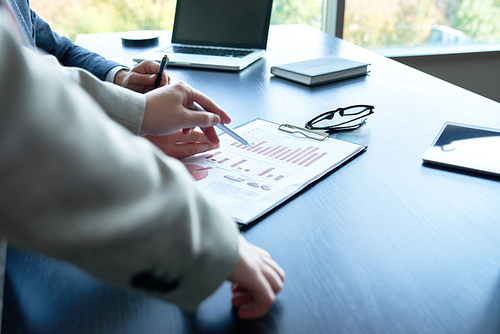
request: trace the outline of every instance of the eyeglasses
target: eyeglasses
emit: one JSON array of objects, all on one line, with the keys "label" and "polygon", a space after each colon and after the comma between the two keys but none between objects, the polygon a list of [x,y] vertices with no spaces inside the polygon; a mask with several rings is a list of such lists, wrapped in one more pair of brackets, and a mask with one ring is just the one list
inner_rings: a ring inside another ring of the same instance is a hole
[{"label": "eyeglasses", "polygon": [[[355,105],[344,108],[340,108],[323,113],[317,116],[305,124],[305,128],[312,130],[326,130],[327,133],[332,133],[340,131],[353,130],[359,128],[366,120],[368,116],[374,113],[374,106],[368,105]],[[341,117],[334,118],[337,113]]]}]

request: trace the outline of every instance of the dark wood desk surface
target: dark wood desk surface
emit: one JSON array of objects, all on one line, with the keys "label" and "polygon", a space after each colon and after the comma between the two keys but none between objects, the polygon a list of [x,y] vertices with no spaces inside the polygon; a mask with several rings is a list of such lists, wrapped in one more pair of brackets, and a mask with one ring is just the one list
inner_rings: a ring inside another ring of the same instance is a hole
[{"label": "dark wood desk surface", "polygon": [[[258,321],[240,321],[231,312],[229,284],[225,284],[193,314],[184,314],[174,305],[116,289],[103,284],[69,265],[42,256],[9,249],[3,330],[9,333],[499,333],[500,326],[500,179],[422,165],[421,156],[445,121],[450,121],[500,127],[500,104],[427,75],[304,25],[271,27],[266,57],[239,73],[190,69],[168,68],[173,80],[183,80],[210,96],[231,114],[235,126],[256,118],[302,125],[316,114],[333,108],[355,104],[372,104],[377,108],[366,124],[354,132],[337,134],[336,138],[368,145],[366,152],[299,194],[243,232],[250,241],[268,250],[287,272],[285,286],[270,314]],[[270,76],[271,65],[317,57],[335,55],[372,63],[370,76],[310,88]],[[121,48],[119,34],[79,35],[76,42],[112,58],[119,58],[130,64],[130,57],[141,50]]]}]

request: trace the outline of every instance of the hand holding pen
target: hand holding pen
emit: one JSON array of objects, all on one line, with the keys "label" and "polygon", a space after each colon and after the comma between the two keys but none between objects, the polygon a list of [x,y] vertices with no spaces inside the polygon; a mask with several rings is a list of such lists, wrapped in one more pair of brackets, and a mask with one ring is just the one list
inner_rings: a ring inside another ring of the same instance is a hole
[{"label": "hand holding pen", "polygon": [[[171,90],[171,93],[175,90],[184,90],[191,91],[191,97],[195,97],[189,109],[194,111],[203,112],[197,115],[195,114],[190,115],[192,120],[197,119],[199,123],[194,125],[200,127],[208,139],[212,144],[216,144],[220,141],[217,134],[212,127],[215,126],[239,142],[251,148],[251,144],[242,137],[236,132],[225,124],[230,122],[229,116],[212,101],[206,96],[183,83],[179,83],[175,85],[177,89]],[[149,129],[149,119],[157,119],[158,111],[162,107],[158,105],[158,101],[164,99],[165,95],[161,92],[157,92],[158,97],[149,98],[157,94],[147,95],[146,114],[143,123],[143,128],[141,132],[144,134],[154,134],[158,135],[165,134],[172,131],[172,129],[162,128],[155,124]],[[165,54],[160,64],[155,84],[155,88],[159,87],[160,79],[168,63],[169,59]],[[197,99],[201,100],[205,100],[205,103],[211,105],[213,109],[212,112],[219,116],[215,118],[211,114],[210,121],[206,116],[210,114],[201,105],[196,102]],[[182,127],[184,135],[188,134],[192,131],[193,127]],[[150,114],[156,115],[149,118]],[[153,110],[152,113],[147,111]],[[204,121],[207,125],[203,125]],[[158,98],[163,95],[163,98]],[[201,116],[204,120],[198,117]],[[151,108],[153,105],[156,107]],[[154,132],[148,132],[152,130]],[[171,96],[176,94],[171,94]]]},{"label": "hand holding pen", "polygon": [[[231,122],[229,115],[212,100],[207,96],[181,81],[153,90],[145,94],[146,100],[146,109],[143,120],[140,135],[166,135],[181,129],[190,129],[198,127],[202,130],[209,142],[213,144],[219,144],[219,139],[217,133],[213,127],[221,123],[227,124]],[[194,101],[198,102],[205,110],[194,109],[186,106],[192,106]]]},{"label": "hand holding pen", "polygon": [[160,66],[157,62],[150,60],[146,60],[135,66],[129,71],[124,69],[119,71],[115,76],[114,83],[140,93],[145,93],[155,89],[155,81],[160,77],[158,86],[164,86],[169,84],[170,79],[164,70],[159,74],[158,74]]}]

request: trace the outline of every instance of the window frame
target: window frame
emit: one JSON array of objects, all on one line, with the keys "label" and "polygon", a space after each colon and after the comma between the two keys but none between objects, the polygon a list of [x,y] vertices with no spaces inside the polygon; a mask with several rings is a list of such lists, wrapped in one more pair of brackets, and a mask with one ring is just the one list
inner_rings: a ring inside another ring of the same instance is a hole
[{"label": "window frame", "polygon": [[323,0],[323,11],[322,30],[330,35],[335,36],[339,38],[343,38],[344,13],[345,11],[345,0]]}]

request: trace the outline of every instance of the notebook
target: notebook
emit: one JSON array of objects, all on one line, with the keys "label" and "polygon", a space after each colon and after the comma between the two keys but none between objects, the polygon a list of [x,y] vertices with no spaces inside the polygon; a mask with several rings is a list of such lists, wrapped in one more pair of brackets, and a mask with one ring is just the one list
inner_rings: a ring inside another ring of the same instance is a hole
[{"label": "notebook", "polygon": [[231,0],[177,0],[171,44],[146,51],[133,57],[134,61],[138,62],[148,59],[159,61],[166,53],[169,58],[169,66],[195,67],[239,71],[257,60],[265,53],[268,35],[272,6],[272,0],[235,1]]},{"label": "notebook", "polygon": [[320,84],[344,79],[367,74],[368,63],[360,62],[333,56],[326,57],[273,66],[271,68],[271,73],[276,76],[301,83],[308,86],[312,86]]}]

